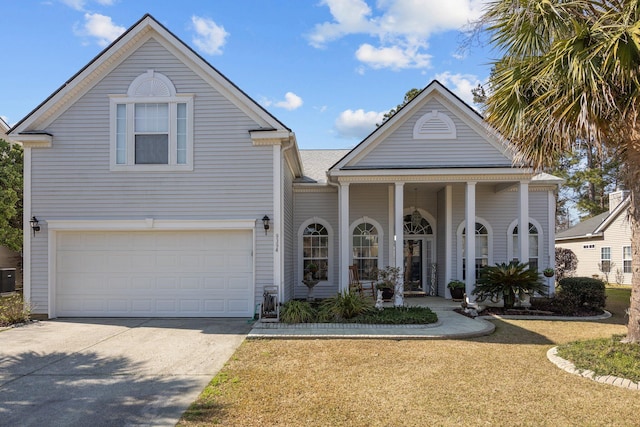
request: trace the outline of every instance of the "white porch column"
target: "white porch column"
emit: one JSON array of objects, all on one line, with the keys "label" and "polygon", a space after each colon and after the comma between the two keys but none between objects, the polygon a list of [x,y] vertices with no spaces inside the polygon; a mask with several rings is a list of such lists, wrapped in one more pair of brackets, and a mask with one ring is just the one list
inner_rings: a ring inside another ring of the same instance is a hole
[{"label": "white porch column", "polygon": [[350,262],[349,245],[350,241],[349,230],[349,183],[340,183],[339,198],[339,225],[340,247],[339,254],[340,258],[339,267],[340,271],[339,278],[339,291],[341,292],[349,289],[349,266]]},{"label": "white porch column", "polygon": [[[556,199],[554,191],[548,191],[548,231],[547,235],[548,241],[548,268],[551,268],[555,270],[555,232],[556,210]],[[548,281],[549,288],[548,292],[551,296],[555,294],[555,287],[556,275]],[[542,242],[538,243],[542,245]]]},{"label": "white porch column", "polygon": [[446,286],[452,279],[452,255],[453,224],[452,191],[452,184],[445,185],[445,237],[444,235],[445,243],[444,275],[445,293],[445,298],[451,298],[450,291]]},{"label": "white porch column", "polygon": [[[404,210],[403,193],[403,189],[404,183],[400,182],[395,182],[395,207],[395,211],[394,215],[395,223],[394,231],[395,239],[395,267],[400,267],[399,276],[403,281],[404,275],[404,263],[403,250],[404,240],[403,235],[404,221],[403,208]],[[398,292],[397,288],[394,297],[394,306],[404,306],[403,286],[402,288],[402,292]]]},{"label": "white porch column", "polygon": [[476,182],[466,182],[465,201],[465,226],[466,230],[465,239],[465,253],[466,265],[465,288],[467,297],[474,302],[475,298],[471,296],[474,289],[476,280],[475,273],[475,264],[476,260],[475,247],[476,199]]},{"label": "white porch column", "polygon": [[521,263],[525,263],[529,262],[529,183],[522,181],[519,186],[519,216],[518,225],[519,257],[518,257]]}]

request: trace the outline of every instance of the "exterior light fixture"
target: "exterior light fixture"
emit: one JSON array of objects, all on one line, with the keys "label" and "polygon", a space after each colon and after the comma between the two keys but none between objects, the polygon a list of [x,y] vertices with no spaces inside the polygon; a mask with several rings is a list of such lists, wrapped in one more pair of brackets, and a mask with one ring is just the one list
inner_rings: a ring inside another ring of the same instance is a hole
[{"label": "exterior light fixture", "polygon": [[36,233],[37,231],[38,233],[41,229],[41,228],[39,224],[39,220],[34,216],[33,216],[30,221],[30,225],[32,229],[34,237]]},{"label": "exterior light fixture", "polygon": [[265,232],[265,234],[266,236],[268,231],[270,227],[269,221],[270,223],[270,219],[266,214],[262,219],[263,224]]}]

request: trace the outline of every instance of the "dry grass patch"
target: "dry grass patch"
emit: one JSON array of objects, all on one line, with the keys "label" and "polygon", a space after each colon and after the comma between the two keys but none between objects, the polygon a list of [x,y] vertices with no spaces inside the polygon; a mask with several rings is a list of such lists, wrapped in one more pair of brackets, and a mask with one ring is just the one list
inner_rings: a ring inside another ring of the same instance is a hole
[{"label": "dry grass patch", "polygon": [[194,419],[192,410],[186,412],[179,425],[279,426],[402,426],[435,425],[533,425],[537,426],[578,425],[637,425],[638,392],[602,385],[561,371],[546,359],[546,351],[554,345],[577,339],[603,337],[626,331],[618,317],[617,322],[495,321],[497,329],[493,335],[473,340],[413,341],[369,340],[262,340],[245,342],[223,370],[224,379],[211,384],[192,409],[206,407],[209,411],[206,417]]}]

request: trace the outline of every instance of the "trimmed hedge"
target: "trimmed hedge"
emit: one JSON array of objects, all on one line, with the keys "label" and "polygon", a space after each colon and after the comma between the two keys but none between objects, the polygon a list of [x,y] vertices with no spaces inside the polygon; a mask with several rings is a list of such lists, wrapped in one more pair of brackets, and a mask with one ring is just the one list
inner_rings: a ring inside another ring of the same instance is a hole
[{"label": "trimmed hedge", "polygon": [[570,277],[561,279],[558,283],[559,287],[556,298],[564,306],[574,308],[582,306],[586,306],[603,309],[606,303],[605,284],[602,280],[586,277]]}]

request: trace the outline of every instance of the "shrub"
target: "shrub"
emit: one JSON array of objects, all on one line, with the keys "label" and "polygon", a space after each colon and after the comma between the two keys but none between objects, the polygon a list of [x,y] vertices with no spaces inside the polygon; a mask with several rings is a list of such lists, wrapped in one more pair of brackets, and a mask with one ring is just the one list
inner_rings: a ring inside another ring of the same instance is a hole
[{"label": "shrub", "polygon": [[569,278],[564,278],[559,281],[559,287],[556,298],[564,304],[569,305],[573,308],[584,306],[599,308],[604,308],[606,300],[605,285],[603,281],[597,279],[586,277],[573,277]]},{"label": "shrub", "polygon": [[280,312],[280,320],[284,323],[308,323],[315,322],[317,317],[317,312],[309,303],[304,301],[290,300],[282,305]]},{"label": "shrub", "polygon": [[350,319],[357,316],[374,310],[372,304],[365,298],[356,292],[345,291],[335,296],[327,299],[321,303],[320,314],[321,318],[329,320],[337,320]]},{"label": "shrub", "polygon": [[28,304],[24,304],[22,296],[18,294],[14,294],[7,297],[0,297],[0,326],[6,326],[14,324],[26,322],[30,320],[30,308]]},{"label": "shrub", "polygon": [[555,257],[556,275],[557,281],[565,277],[571,277],[575,272],[577,268],[578,262],[577,257],[573,251],[565,248],[557,247],[555,250]]},{"label": "shrub", "polygon": [[438,319],[437,314],[427,307],[393,307],[380,310],[369,311],[350,320],[354,322],[368,324],[431,324],[437,322]]},{"label": "shrub", "polygon": [[503,263],[492,266],[485,267],[480,271],[480,275],[473,293],[480,301],[490,298],[503,298],[505,308],[512,308],[515,302],[516,295],[540,293],[546,292],[547,287],[543,283],[537,271],[527,268],[529,264],[513,261],[508,264]]}]

